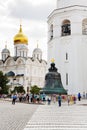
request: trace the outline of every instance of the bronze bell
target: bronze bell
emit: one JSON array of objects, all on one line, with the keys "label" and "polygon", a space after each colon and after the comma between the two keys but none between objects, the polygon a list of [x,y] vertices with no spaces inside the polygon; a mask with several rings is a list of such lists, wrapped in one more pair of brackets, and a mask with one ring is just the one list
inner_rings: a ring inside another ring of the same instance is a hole
[{"label": "bronze bell", "polygon": [[45,84],[43,88],[40,92],[40,93],[51,94],[67,94],[67,92],[64,88],[61,81],[61,77],[60,73],[57,72],[57,68],[55,67],[55,63],[51,63],[51,66],[48,70],[50,71],[46,74],[45,79]]}]

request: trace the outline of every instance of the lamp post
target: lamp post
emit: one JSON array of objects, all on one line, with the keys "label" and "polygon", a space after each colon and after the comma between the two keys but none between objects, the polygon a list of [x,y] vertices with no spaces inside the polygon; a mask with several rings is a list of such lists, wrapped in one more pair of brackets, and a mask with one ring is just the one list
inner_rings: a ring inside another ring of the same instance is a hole
[{"label": "lamp post", "polygon": [[31,77],[29,81],[28,79],[28,83],[27,92],[30,92],[31,88]]}]

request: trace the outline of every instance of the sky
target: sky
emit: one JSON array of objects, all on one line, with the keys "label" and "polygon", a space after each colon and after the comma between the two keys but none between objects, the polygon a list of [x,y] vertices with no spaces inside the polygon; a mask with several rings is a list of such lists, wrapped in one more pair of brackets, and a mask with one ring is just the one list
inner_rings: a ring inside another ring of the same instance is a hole
[{"label": "sky", "polygon": [[[56,0],[0,0],[0,54],[3,48],[4,50],[6,44],[7,46],[7,47],[10,51],[12,57],[14,54],[14,45],[13,40],[14,36],[18,33],[20,25],[20,19],[22,22],[22,26],[23,32],[28,38],[28,43],[29,55],[31,58],[33,50],[37,47],[37,42],[43,53],[43,59],[47,60],[47,35],[48,29],[47,22],[47,18],[52,11],[56,8]],[[1,53],[0,56],[1,58]]]}]

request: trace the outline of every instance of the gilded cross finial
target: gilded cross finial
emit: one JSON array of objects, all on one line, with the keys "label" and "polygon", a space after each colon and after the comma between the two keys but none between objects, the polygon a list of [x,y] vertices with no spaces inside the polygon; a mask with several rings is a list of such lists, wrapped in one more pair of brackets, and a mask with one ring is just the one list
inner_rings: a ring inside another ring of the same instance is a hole
[{"label": "gilded cross finial", "polygon": [[51,61],[53,64],[55,60],[54,59],[53,57],[51,60]]},{"label": "gilded cross finial", "polygon": [[19,32],[22,32],[22,20],[20,18],[20,28]]}]

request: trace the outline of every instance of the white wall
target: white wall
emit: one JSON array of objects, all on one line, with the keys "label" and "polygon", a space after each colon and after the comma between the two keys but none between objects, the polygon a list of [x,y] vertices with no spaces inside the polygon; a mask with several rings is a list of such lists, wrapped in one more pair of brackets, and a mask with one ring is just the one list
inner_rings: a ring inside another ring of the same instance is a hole
[{"label": "white wall", "polygon": [[87,6],[87,0],[57,0],[57,8],[62,8],[75,5]]},{"label": "white wall", "polygon": [[[58,69],[61,74],[61,77],[64,87],[69,90],[68,91],[69,93],[76,94],[79,92],[83,93],[84,91],[87,92],[87,79],[86,81],[87,75],[87,57],[86,59],[87,53],[87,36],[83,35],[82,34],[82,20],[85,18],[87,18],[87,11],[79,7],[80,8],[76,7],[75,6],[75,10],[73,6],[73,9],[70,8],[66,11],[59,9],[61,10],[56,10],[52,13],[48,19],[48,29],[53,22],[54,30],[54,37],[52,40],[48,40],[48,64],[49,62],[51,57],[55,59],[55,62]],[[64,20],[66,19],[70,20],[71,24],[71,35],[69,36],[61,36],[61,25],[63,20]],[[70,84],[66,85],[66,73],[68,73],[69,77],[69,83]],[[68,53],[68,57],[69,57],[68,61],[65,60],[66,55],[66,51]],[[66,2],[63,0],[59,0],[62,2],[64,1],[65,2],[65,5],[69,4],[68,1],[69,0],[65,0],[68,2]],[[76,2],[73,0],[73,4],[74,2],[76,6],[77,2],[76,0]],[[62,4],[61,6],[63,6]]]}]

